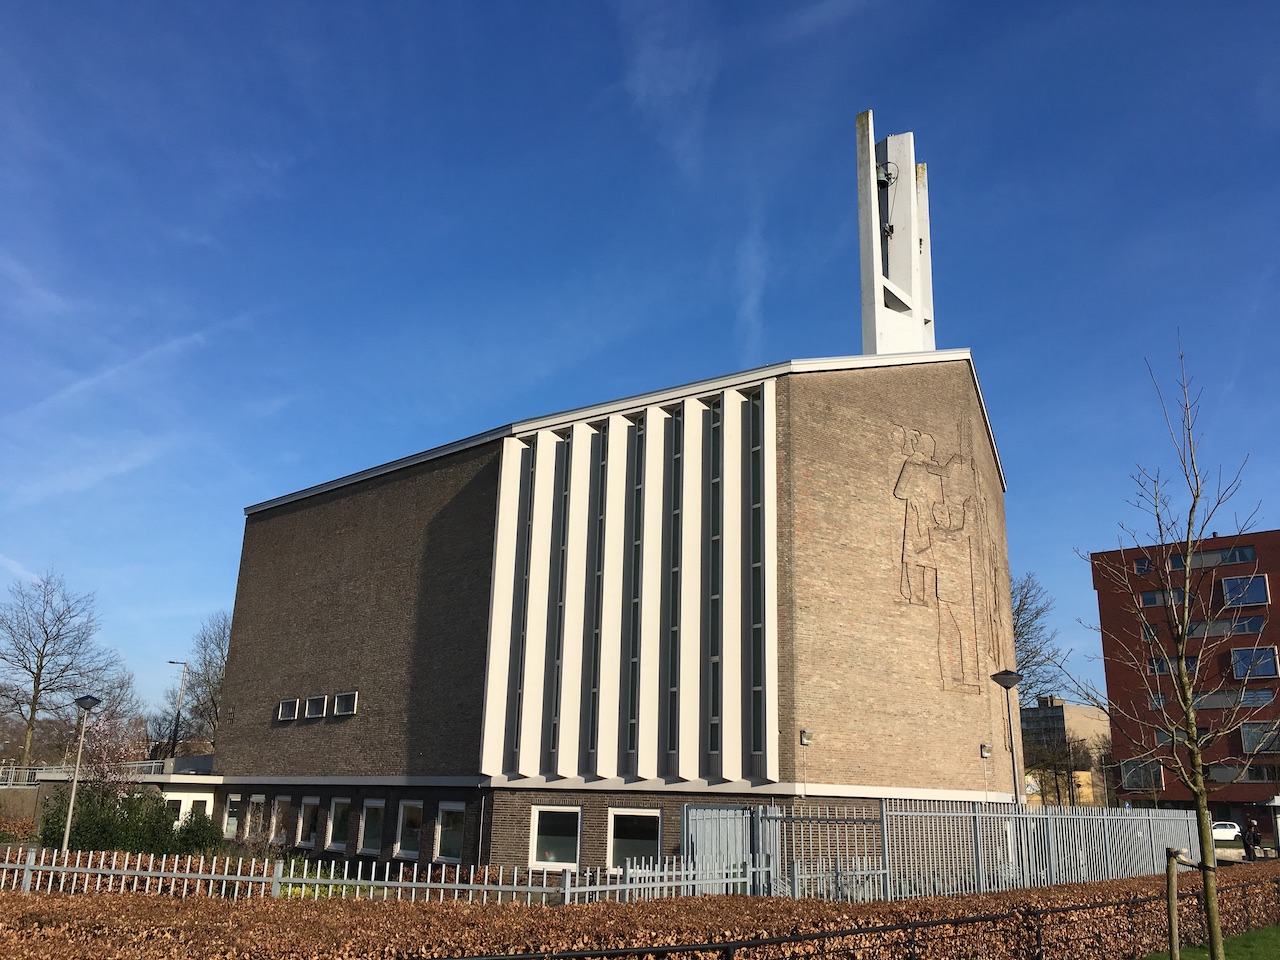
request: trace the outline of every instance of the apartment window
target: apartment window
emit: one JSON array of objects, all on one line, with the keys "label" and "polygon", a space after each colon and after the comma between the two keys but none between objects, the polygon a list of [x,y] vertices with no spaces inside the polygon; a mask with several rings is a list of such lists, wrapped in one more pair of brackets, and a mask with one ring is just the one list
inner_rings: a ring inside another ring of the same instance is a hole
[{"label": "apartment window", "polygon": [[1142,623],[1142,639],[1148,643],[1155,643],[1159,642],[1159,631],[1157,626],[1153,624]]},{"label": "apartment window", "polygon": [[1224,603],[1228,606],[1262,605],[1269,602],[1267,576],[1265,574],[1240,577],[1226,577],[1222,579]]},{"label": "apartment window", "polygon": [[327,827],[326,850],[341,852],[346,850],[351,807],[349,798],[335,798],[331,803],[330,813]]},{"label": "apartment window", "polygon": [[1143,607],[1149,607],[1181,604],[1185,596],[1182,588],[1174,588],[1146,591],[1140,592],[1140,602]]},{"label": "apartment window", "polygon": [[1160,710],[1164,708],[1166,704],[1166,697],[1162,694],[1152,694],[1149,698],[1149,708],[1153,710]]},{"label": "apartment window", "polygon": [[1163,788],[1163,771],[1159,761],[1151,759],[1144,760],[1130,760],[1122,761],[1121,768],[1122,785],[1124,789],[1134,791],[1144,791],[1159,790]]},{"label": "apartment window", "polygon": [[326,715],[327,709],[327,695],[311,697],[306,699],[304,716],[308,719],[322,718]]},{"label": "apartment window", "polygon": [[278,796],[273,800],[270,836],[272,845],[283,846],[288,844],[290,821],[292,810],[292,801],[290,796]]},{"label": "apartment window", "polygon": [[1270,689],[1252,689],[1248,690],[1239,691],[1240,705],[1246,707],[1255,707],[1270,705],[1275,700],[1275,691]]},{"label": "apartment window", "polygon": [[1246,722],[1242,724],[1241,729],[1242,747],[1245,753],[1275,753],[1280,752],[1280,721],[1266,721],[1264,722]]},{"label": "apartment window", "polygon": [[[1159,746],[1167,746],[1175,742],[1182,743],[1187,741],[1187,731],[1179,726],[1168,729],[1156,729],[1155,734],[1155,743]],[[1208,735],[1208,728],[1197,726],[1197,736],[1202,738]]]},{"label": "apartment window", "polygon": [[299,714],[299,703],[298,699],[293,699],[289,700],[283,700],[278,703],[277,719],[281,721],[292,721],[297,719]]},{"label": "apartment window", "polygon": [[1247,616],[1223,620],[1201,621],[1190,621],[1188,635],[1195,638],[1208,637],[1220,637],[1261,633],[1265,624],[1265,617],[1259,616]]},{"label": "apartment window", "polygon": [[335,695],[334,699],[333,712],[335,716],[339,716],[354,715],[357,711],[358,692],[348,692]]},{"label": "apartment window", "polygon": [[[1255,547],[1249,546],[1224,549],[1204,550],[1193,553],[1190,565],[1192,569],[1214,567],[1221,565],[1256,561]],[[1170,567],[1175,570],[1181,570],[1185,568],[1185,557],[1181,554],[1173,554],[1170,558]]]},{"label": "apartment window", "polygon": [[465,803],[453,801],[444,801],[439,804],[437,822],[435,860],[443,862],[460,863],[462,859],[465,822]]},{"label": "apartment window", "polygon": [[241,795],[232,793],[228,798],[223,830],[225,839],[235,840],[245,815],[245,804]]},{"label": "apartment window", "polygon": [[298,818],[297,846],[305,848],[314,848],[318,831],[319,797],[304,797],[301,802]]},{"label": "apartment window", "polygon": [[[1164,658],[1149,658],[1148,663],[1148,674],[1161,676],[1168,675],[1176,675],[1175,661]],[[1187,674],[1194,674],[1198,668],[1198,656],[1189,656],[1185,658]]]},{"label": "apartment window", "polygon": [[1268,705],[1274,700],[1275,691],[1267,689],[1251,689],[1245,690],[1217,691],[1195,695],[1194,700],[1195,709],[1233,709],[1237,707],[1255,707]]},{"label": "apartment window", "polygon": [[395,853],[397,857],[416,859],[419,855],[423,808],[422,803],[417,801],[402,801],[400,804]]},{"label": "apartment window", "polygon": [[577,807],[533,807],[531,813],[531,835],[530,866],[576,869],[578,864],[581,812]]},{"label": "apartment window", "polygon": [[1135,574],[1140,575],[1148,574],[1152,568],[1152,564],[1150,559],[1146,557],[1138,557],[1133,562],[1133,569]]},{"label": "apartment window", "polygon": [[611,868],[622,868],[627,860],[652,862],[660,857],[661,814],[659,810],[610,809],[608,828],[608,863]]},{"label": "apartment window", "polygon": [[1257,648],[1232,649],[1232,662],[1235,679],[1276,678],[1279,674],[1276,647],[1255,647]]},{"label": "apartment window", "polygon": [[361,854],[369,854],[376,855],[381,852],[382,844],[385,804],[385,800],[366,800],[364,806],[361,822],[359,848]]}]

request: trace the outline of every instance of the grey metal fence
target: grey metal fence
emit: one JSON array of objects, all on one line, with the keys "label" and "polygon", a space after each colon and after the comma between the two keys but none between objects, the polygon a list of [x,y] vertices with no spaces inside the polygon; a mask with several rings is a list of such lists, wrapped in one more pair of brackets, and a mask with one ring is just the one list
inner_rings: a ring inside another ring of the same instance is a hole
[{"label": "grey metal fence", "polygon": [[871,900],[974,893],[1066,883],[1098,881],[1163,872],[1165,847],[1186,847],[1197,860],[1201,854],[1192,811],[1035,807],[1010,804],[911,800],[879,800],[836,806],[798,803],[790,807],[735,808],[691,805],[684,813],[684,847],[696,858],[708,857],[714,863],[737,860],[773,863],[766,893],[848,900]]}]

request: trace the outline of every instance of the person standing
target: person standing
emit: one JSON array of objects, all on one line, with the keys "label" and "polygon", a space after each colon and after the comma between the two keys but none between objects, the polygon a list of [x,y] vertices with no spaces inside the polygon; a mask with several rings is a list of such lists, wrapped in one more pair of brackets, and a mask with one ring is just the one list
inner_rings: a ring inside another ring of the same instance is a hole
[{"label": "person standing", "polygon": [[1259,828],[1256,820],[1250,820],[1246,826],[1242,837],[1246,861],[1253,862],[1257,860],[1257,855],[1256,848],[1260,844],[1261,838]]}]

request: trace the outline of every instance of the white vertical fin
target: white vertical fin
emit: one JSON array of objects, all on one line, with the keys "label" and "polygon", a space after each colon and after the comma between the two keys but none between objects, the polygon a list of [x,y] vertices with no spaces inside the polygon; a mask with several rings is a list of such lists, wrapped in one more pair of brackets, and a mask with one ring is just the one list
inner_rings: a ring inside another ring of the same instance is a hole
[{"label": "white vertical fin", "polygon": [[665,425],[669,415],[659,407],[647,407],[644,416],[643,513],[640,596],[639,700],[637,715],[636,775],[644,780],[658,777],[661,636],[663,631],[662,612],[663,552],[661,548],[666,514],[663,508],[663,496],[666,453]]},{"label": "white vertical fin", "polygon": [[579,774],[581,704],[587,689],[584,684],[583,655],[585,635],[589,628],[584,601],[587,593],[588,542],[593,429],[587,423],[575,423],[571,429],[569,457],[568,504],[565,574],[561,656],[560,700],[558,707],[558,742],[556,746],[556,773],[564,778]]},{"label": "white vertical fin", "polygon": [[744,499],[743,495],[744,453],[744,426],[748,411],[747,401],[740,391],[729,389],[722,396],[722,528],[721,546],[723,561],[722,567],[721,608],[722,613],[720,722],[721,734],[721,777],[731,782],[741,780],[743,756],[742,704],[744,697],[743,630],[743,565]]},{"label": "white vertical fin", "polygon": [[764,697],[765,721],[765,777],[772,782],[779,781],[779,719],[777,545],[777,482],[776,379],[763,382],[761,399],[762,413],[762,503],[764,530],[764,632],[765,654]]},{"label": "white vertical fin", "polygon": [[704,493],[703,443],[706,406],[698,399],[690,398],[683,402],[683,449],[681,453],[682,479],[680,566],[679,652],[677,685],[678,709],[678,734],[677,775],[686,781],[698,778],[700,762],[700,747],[702,632],[704,602],[702,549],[704,540],[702,505]]}]

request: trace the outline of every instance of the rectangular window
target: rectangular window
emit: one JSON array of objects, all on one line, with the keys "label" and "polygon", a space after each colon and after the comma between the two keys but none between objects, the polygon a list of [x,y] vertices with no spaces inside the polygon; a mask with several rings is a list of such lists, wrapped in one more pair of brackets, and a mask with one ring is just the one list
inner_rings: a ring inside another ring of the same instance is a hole
[{"label": "rectangular window", "polygon": [[289,831],[291,826],[292,802],[291,797],[285,796],[276,796],[273,802],[270,836],[272,845],[283,846],[288,845]]},{"label": "rectangular window", "polygon": [[1267,576],[1265,574],[1240,577],[1226,577],[1222,579],[1224,604],[1230,606],[1262,605],[1269,602]]},{"label": "rectangular window", "polygon": [[236,838],[245,814],[245,804],[240,794],[232,794],[228,796],[224,825],[224,838],[232,840]]},{"label": "rectangular window", "polygon": [[402,801],[400,805],[395,854],[399,858],[416,859],[419,855],[423,808],[422,803],[417,801]]},{"label": "rectangular window", "polygon": [[208,816],[208,800],[193,800],[189,816],[193,815]]},{"label": "rectangular window", "polygon": [[358,693],[353,692],[335,694],[334,701],[333,712],[335,716],[341,716],[354,715],[357,711],[357,707]]},{"label": "rectangular window", "polygon": [[1266,721],[1264,722],[1247,722],[1242,724],[1241,729],[1242,747],[1245,753],[1275,753],[1280,752],[1280,721]]},{"label": "rectangular window", "polygon": [[[1171,676],[1176,674],[1176,662],[1165,658],[1150,658],[1148,662],[1148,674],[1162,676],[1167,675]],[[1194,674],[1198,666],[1198,656],[1189,656],[1185,658],[1188,674]]]},{"label": "rectangular window", "polygon": [[180,818],[181,812],[182,801],[178,799],[170,799],[165,802],[166,811],[174,822],[176,824]]},{"label": "rectangular window", "polygon": [[1166,590],[1153,590],[1141,592],[1140,599],[1142,607],[1149,607],[1181,604],[1185,596],[1183,588],[1173,588]]},{"label": "rectangular window", "polygon": [[248,811],[247,832],[249,836],[255,840],[259,840],[263,838],[266,832],[265,795],[252,795],[249,800]]},{"label": "rectangular window", "polygon": [[1188,635],[1195,638],[1208,637],[1220,637],[1238,635],[1256,634],[1261,633],[1265,624],[1265,617],[1259,616],[1247,616],[1223,620],[1203,621],[1190,621]]},{"label": "rectangular window", "polygon": [[296,699],[280,701],[278,705],[277,719],[281,721],[292,721],[298,719],[299,707],[299,701]]},{"label": "rectangular window", "polygon": [[[1203,550],[1192,554],[1191,569],[1213,567],[1221,565],[1256,561],[1255,547],[1250,546],[1225,549]],[[1175,570],[1181,570],[1185,568],[1185,559],[1183,554],[1173,554],[1170,558],[1170,567]]]},{"label": "rectangular window", "polygon": [[1151,570],[1152,566],[1151,560],[1146,557],[1138,557],[1133,562],[1133,569],[1135,574],[1142,575],[1148,574]]},{"label": "rectangular window", "polygon": [[1163,694],[1152,694],[1149,698],[1149,708],[1153,710],[1159,710],[1164,708],[1167,700]]},{"label": "rectangular window", "polygon": [[304,716],[308,719],[322,718],[326,715],[327,709],[327,696],[323,695],[322,696],[310,697],[306,699]]},{"label": "rectangular window", "polygon": [[349,827],[351,806],[349,798],[335,798],[332,802],[326,832],[326,850],[341,852],[346,850]]},{"label": "rectangular window", "polygon": [[581,812],[579,808],[557,807],[533,807],[531,813],[531,845],[529,862],[531,866],[576,869],[578,862]]},{"label": "rectangular window", "polygon": [[462,859],[465,823],[465,804],[461,802],[444,801],[439,804],[437,822],[435,860],[441,862],[460,863]]},{"label": "rectangular window", "polygon": [[1270,689],[1252,689],[1248,690],[1240,691],[1240,705],[1246,707],[1255,707],[1268,705],[1274,701],[1275,697],[1275,691]]},{"label": "rectangular window", "polygon": [[[1186,730],[1180,727],[1174,727],[1170,729],[1157,729],[1155,732],[1155,741],[1158,746],[1167,746],[1174,742],[1183,743],[1187,741],[1187,735]],[[1200,737],[1205,737],[1208,733],[1208,727],[1198,727],[1197,732]]]},{"label": "rectangular window", "polygon": [[1267,689],[1250,689],[1245,690],[1217,691],[1195,695],[1194,700],[1195,709],[1233,709],[1239,706],[1246,707],[1255,707],[1267,705],[1274,701],[1275,691]]},{"label": "rectangular window", "polygon": [[377,855],[381,852],[382,844],[385,801],[381,800],[366,800],[364,805],[361,823],[359,849],[361,854]]},{"label": "rectangular window", "polygon": [[1163,788],[1163,770],[1158,760],[1127,760],[1121,762],[1121,771],[1122,785],[1124,789],[1134,791],[1142,791],[1159,790]]},{"label": "rectangular window", "polygon": [[296,846],[306,848],[315,848],[318,829],[319,797],[304,797],[301,802],[298,818],[298,829]]},{"label": "rectangular window", "polygon": [[610,868],[621,869],[627,860],[647,862],[657,860],[661,855],[660,847],[661,815],[659,810],[609,809],[608,860]]},{"label": "rectangular window", "polygon": [[1232,662],[1235,679],[1275,678],[1280,675],[1277,662],[1277,652],[1275,647],[1255,647],[1257,648],[1232,649]]},{"label": "rectangular window", "polygon": [[1148,643],[1159,643],[1159,631],[1157,626],[1153,624],[1142,623],[1142,639]]}]

